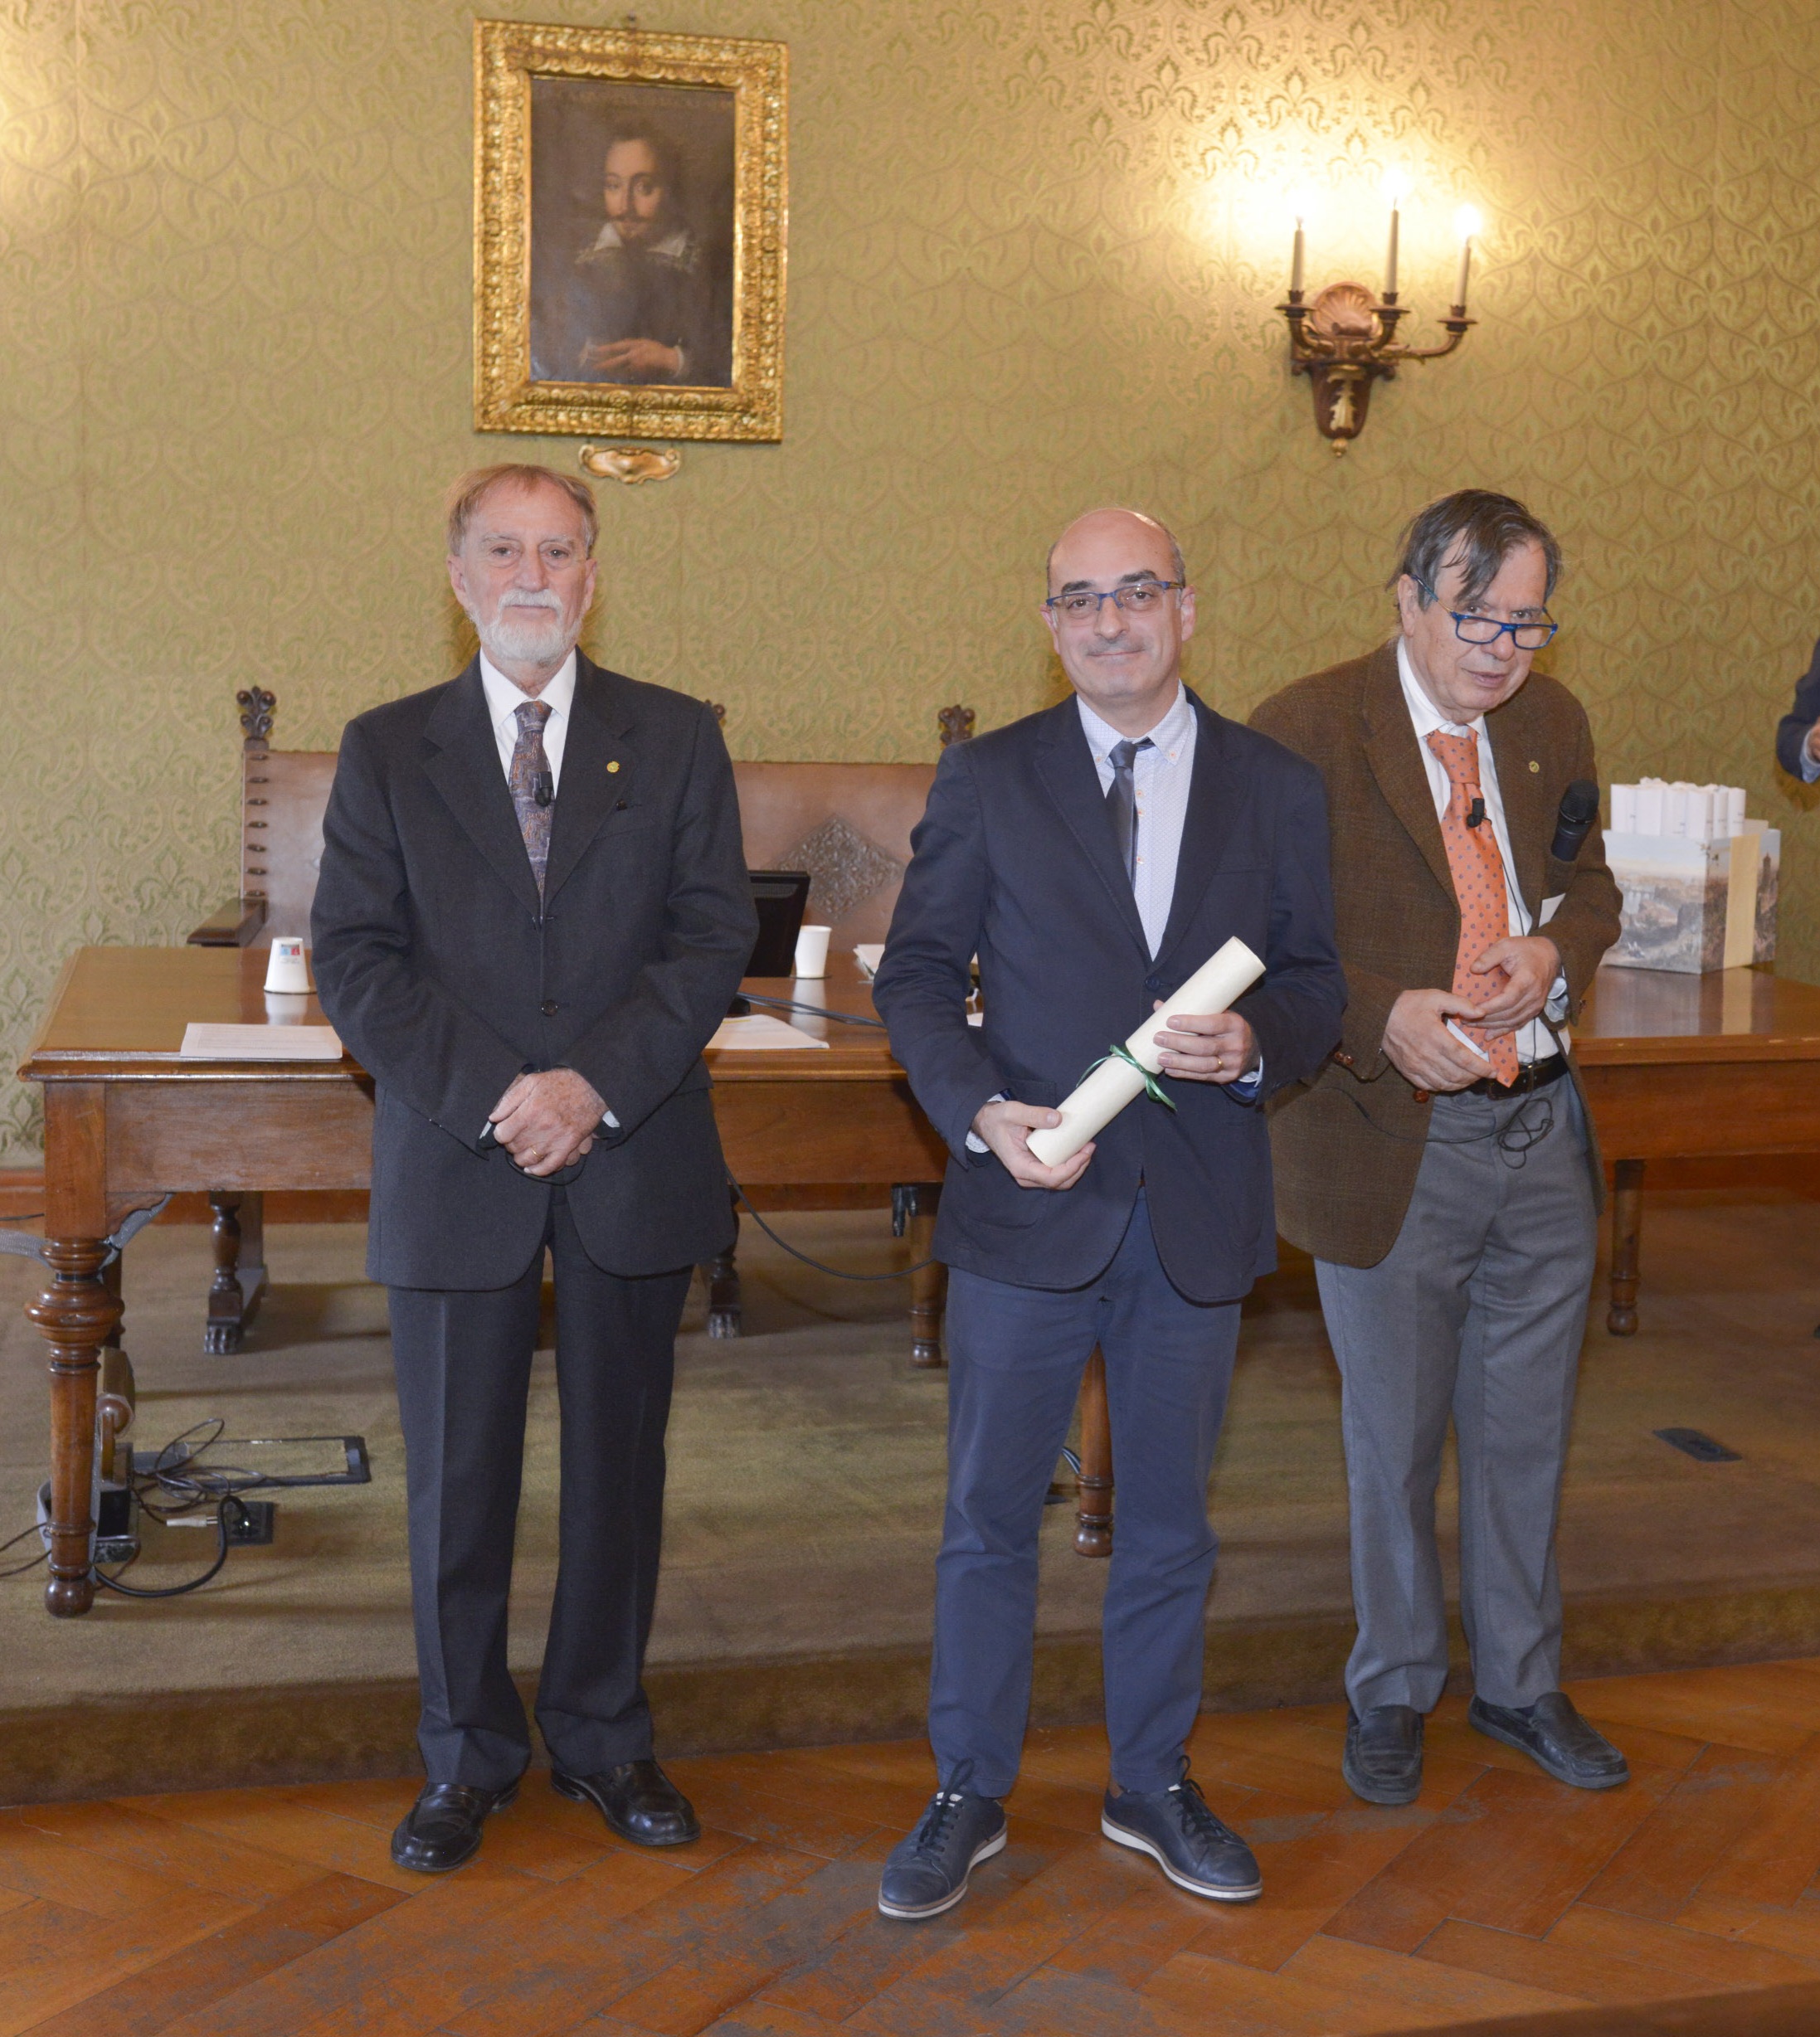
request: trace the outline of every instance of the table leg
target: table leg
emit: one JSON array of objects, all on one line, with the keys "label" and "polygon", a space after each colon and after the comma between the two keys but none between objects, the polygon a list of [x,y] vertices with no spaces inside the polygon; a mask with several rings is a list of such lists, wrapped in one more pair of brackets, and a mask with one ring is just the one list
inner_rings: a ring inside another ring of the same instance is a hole
[{"label": "table leg", "polygon": [[101,1275],[109,1247],[100,1238],[57,1238],[46,1241],[42,1254],[53,1276],[51,1285],[25,1311],[49,1343],[51,1389],[51,1517],[46,1607],[56,1616],[72,1616],[89,1611],[95,1593],[89,1559],[97,1386],[103,1347],[121,1316],[121,1303]]},{"label": "table leg", "polygon": [[1611,1215],[1612,1232],[1608,1330],[1612,1335],[1635,1335],[1638,1327],[1637,1304],[1639,1281],[1642,1207],[1641,1194],[1645,1163],[1636,1159],[1616,1160]]},{"label": "table leg", "polygon": [[709,1288],[708,1330],[710,1338],[737,1338],[742,1334],[742,1306],[740,1277],[736,1263],[740,1208],[738,1196],[730,1190],[735,1231],[732,1242],[708,1264],[707,1271]]},{"label": "table leg", "polygon": [[1078,1524],[1073,1544],[1078,1553],[1090,1558],[1109,1558],[1112,1547],[1113,1472],[1109,1416],[1103,1357],[1097,1347],[1088,1359],[1083,1380],[1080,1400],[1081,1426],[1080,1468],[1077,1480]]},{"label": "table leg", "polygon": [[263,1195],[259,1193],[211,1191],[209,1199],[213,1215],[214,1275],[208,1297],[204,1346],[207,1354],[227,1354],[241,1349],[246,1330],[255,1317],[266,1282],[263,1241]]},{"label": "table leg", "polygon": [[912,1265],[921,1268],[911,1276],[912,1364],[922,1369],[944,1366],[942,1339],[947,1281],[947,1269],[932,1257],[933,1232],[941,1195],[940,1184],[918,1184],[909,1189],[910,1207],[908,1228]]}]

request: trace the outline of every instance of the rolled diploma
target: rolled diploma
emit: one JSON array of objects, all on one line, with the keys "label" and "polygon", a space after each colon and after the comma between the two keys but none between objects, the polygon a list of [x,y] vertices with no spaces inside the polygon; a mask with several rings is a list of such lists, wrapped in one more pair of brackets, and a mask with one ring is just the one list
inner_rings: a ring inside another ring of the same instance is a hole
[{"label": "rolled diploma", "polygon": [[[1161,1051],[1155,1039],[1170,1014],[1212,1016],[1224,1012],[1265,973],[1265,964],[1237,936],[1229,940],[1125,1041],[1127,1050],[1152,1075],[1161,1069]],[[1044,1164],[1056,1165],[1074,1155],[1144,1091],[1143,1077],[1123,1062],[1113,1057],[1097,1066],[1060,1106],[1061,1125],[1031,1132],[1027,1143],[1032,1154]]]}]

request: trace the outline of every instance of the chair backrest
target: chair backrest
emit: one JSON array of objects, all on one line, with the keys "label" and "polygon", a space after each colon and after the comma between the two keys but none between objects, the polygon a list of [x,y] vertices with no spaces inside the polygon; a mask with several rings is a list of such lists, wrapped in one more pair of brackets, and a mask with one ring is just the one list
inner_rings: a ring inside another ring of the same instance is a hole
[{"label": "chair backrest", "polygon": [[[807,913],[811,922],[830,925],[835,950],[884,939],[910,853],[910,834],[923,812],[934,765],[738,762],[733,767],[749,867],[806,869],[812,878]],[[274,751],[268,744],[277,707],[275,693],[256,687],[237,693],[243,736],[241,894],[260,921],[249,945],[267,946],[275,936],[307,935],[323,850],[323,819],[337,762],[334,752]],[[975,719],[971,708],[947,707],[937,717],[942,746],[972,736]]]}]

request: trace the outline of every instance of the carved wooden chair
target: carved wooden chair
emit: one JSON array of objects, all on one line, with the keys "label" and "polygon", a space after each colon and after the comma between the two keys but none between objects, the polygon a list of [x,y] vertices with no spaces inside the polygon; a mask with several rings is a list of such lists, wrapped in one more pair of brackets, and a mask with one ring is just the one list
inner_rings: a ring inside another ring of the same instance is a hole
[{"label": "carved wooden chair", "polygon": [[[738,762],[734,767],[748,863],[756,868],[803,869],[810,872],[809,920],[831,926],[834,952],[884,939],[910,853],[909,834],[920,818],[933,775],[933,765]],[[240,892],[187,936],[192,945],[265,946],[277,935],[307,935],[323,848],[322,822],[337,760],[333,753],[273,750],[276,695],[257,686],[236,694],[243,732]],[[221,1191],[211,1194],[215,1262],[205,1329],[205,1349],[215,1354],[239,1349],[265,1286],[261,1194]],[[909,1228],[915,1257],[927,1259],[940,1184],[884,1184],[818,1191],[748,1185],[759,1208],[877,1207],[889,1203],[898,1233]],[[911,1315],[914,1363],[939,1366],[943,1272],[932,1266],[913,1279]],[[742,1300],[735,1255],[731,1250],[709,1269],[711,1335],[739,1335]],[[951,706],[937,716],[942,746],[972,736],[973,711]]]}]

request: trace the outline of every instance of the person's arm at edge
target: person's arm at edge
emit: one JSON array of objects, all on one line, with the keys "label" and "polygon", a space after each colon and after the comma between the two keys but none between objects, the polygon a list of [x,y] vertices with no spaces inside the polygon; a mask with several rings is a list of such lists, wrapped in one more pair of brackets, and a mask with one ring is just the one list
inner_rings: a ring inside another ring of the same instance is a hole
[{"label": "person's arm at edge", "polygon": [[363,1067],[417,1113],[475,1150],[490,1112],[523,1067],[523,1057],[439,984],[416,974],[408,959],[411,940],[406,867],[367,734],[357,718],[345,730],[324,824],[324,850],[312,916],[312,960],[324,1012]]},{"label": "person's arm at edge", "polygon": [[1775,745],[1777,761],[1785,771],[1803,782],[1811,784],[1820,779],[1820,763],[1809,754],[1809,740],[1820,720],[1820,644],[1817,644],[1808,669],[1798,683],[1790,711],[1779,723]]},{"label": "person's arm at edge", "polygon": [[967,1135],[979,1111],[1006,1087],[985,1048],[981,1030],[966,1022],[971,965],[983,930],[987,883],[984,819],[966,745],[956,745],[943,752],[922,819],[912,836],[912,851],[874,986],[874,1004],[888,1028],[892,1049],[905,1068],[917,1101],[961,1165],[971,1167],[982,1155],[968,1149]]}]

